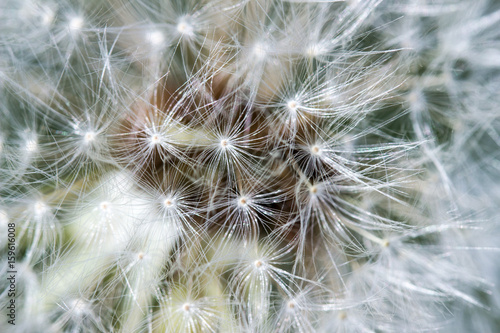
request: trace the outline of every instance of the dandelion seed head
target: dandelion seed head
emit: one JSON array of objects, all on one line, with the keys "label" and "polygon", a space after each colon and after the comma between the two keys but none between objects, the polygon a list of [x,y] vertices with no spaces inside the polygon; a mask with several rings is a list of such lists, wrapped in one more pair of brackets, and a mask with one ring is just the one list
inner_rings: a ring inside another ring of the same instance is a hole
[{"label": "dandelion seed head", "polygon": [[[32,271],[23,302],[30,313],[34,303],[43,331],[61,329],[70,331],[159,330],[175,332],[256,331],[407,331],[413,328],[431,332],[439,328],[431,318],[435,313],[441,325],[446,319],[437,307],[456,298],[472,303],[480,274],[462,274],[459,257],[476,252],[460,229],[447,234],[442,222],[462,219],[462,203],[454,200],[477,192],[477,202],[464,203],[467,217],[487,194],[478,192],[493,174],[488,166],[500,141],[494,112],[496,99],[489,100],[498,90],[496,51],[500,11],[488,0],[471,9],[445,1],[420,6],[416,0],[394,5],[375,0],[301,1],[222,1],[98,2],[89,7],[76,1],[9,0],[3,18],[0,68],[2,117],[0,140],[1,166],[0,186],[10,201],[26,205],[13,207],[20,234],[20,260]],[[0,225],[8,225],[12,208],[2,204]],[[470,170],[479,171],[488,167],[480,182]],[[463,58],[467,63],[463,69],[456,61]],[[479,152],[461,154],[464,147]],[[71,274],[82,275],[75,285]],[[469,192],[467,182],[477,182]]]}]

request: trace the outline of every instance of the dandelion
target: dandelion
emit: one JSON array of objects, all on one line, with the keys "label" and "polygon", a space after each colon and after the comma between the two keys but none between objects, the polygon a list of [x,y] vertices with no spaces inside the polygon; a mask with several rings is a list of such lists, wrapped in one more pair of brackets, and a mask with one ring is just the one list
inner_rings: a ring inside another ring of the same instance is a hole
[{"label": "dandelion", "polygon": [[389,0],[343,1],[249,0],[61,1],[6,0],[0,6],[0,234],[1,272],[16,271],[15,297],[9,280],[1,280],[0,305],[16,304],[16,326],[4,319],[0,324],[1,332],[377,332],[498,332],[498,230],[499,172],[500,118],[498,114],[500,11],[494,1],[393,1]]}]

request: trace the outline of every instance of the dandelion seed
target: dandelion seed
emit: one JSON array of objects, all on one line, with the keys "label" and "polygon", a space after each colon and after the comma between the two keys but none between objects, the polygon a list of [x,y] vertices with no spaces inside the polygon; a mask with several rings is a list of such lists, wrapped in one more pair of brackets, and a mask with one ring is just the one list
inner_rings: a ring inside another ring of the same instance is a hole
[{"label": "dandelion seed", "polygon": [[152,134],[150,138],[150,141],[152,145],[156,145],[161,144],[162,140],[162,136],[158,134]]},{"label": "dandelion seed", "polygon": [[258,60],[262,60],[263,59],[267,56],[268,52],[268,48],[266,44],[260,43],[256,43],[253,47],[252,53]]},{"label": "dandelion seed", "polygon": [[255,260],[253,264],[254,264],[255,267],[259,269],[263,266],[263,262],[260,260]]},{"label": "dandelion seed", "polygon": [[89,308],[88,304],[84,300],[78,299],[74,299],[69,302],[69,309],[74,312],[74,315],[78,317],[85,314],[89,313]]},{"label": "dandelion seed", "polygon": [[78,16],[71,18],[68,25],[71,32],[78,32],[82,29],[84,24],[84,20],[82,17]]},{"label": "dandelion seed", "polygon": [[306,48],[306,55],[312,58],[317,57],[324,54],[326,51],[324,47],[320,44],[313,44]]},{"label": "dandelion seed", "polygon": [[152,45],[158,47],[156,46],[160,46],[164,43],[165,39],[165,38],[162,32],[160,31],[152,31],[154,32],[149,32],[147,35],[147,39],[150,43]]},{"label": "dandelion seed", "polygon": [[318,187],[315,185],[314,185],[309,188],[309,192],[314,195],[317,194],[318,190]]},{"label": "dandelion seed", "polygon": [[100,210],[106,213],[110,211],[111,205],[109,202],[105,201],[106,202],[102,202],[99,204],[99,208],[102,209]]},{"label": "dandelion seed", "polygon": [[322,152],[320,147],[318,145],[314,145],[312,146],[311,146],[310,150],[312,154],[317,156],[321,155]]},{"label": "dandelion seed", "polygon": [[176,202],[177,201],[172,198],[169,197],[165,199],[163,203],[164,203],[164,206],[168,209],[174,207],[175,207],[176,203]]},{"label": "dandelion seed", "polygon": [[244,196],[242,196],[238,198],[238,206],[241,207],[247,207],[248,203],[248,199]]},{"label": "dandelion seed", "polygon": [[194,36],[194,28],[192,24],[190,23],[186,17],[184,17],[179,20],[177,25],[176,28],[177,32],[182,36],[190,37]]},{"label": "dandelion seed", "polygon": [[37,151],[38,149],[38,145],[37,141],[33,139],[30,139],[26,142],[25,149],[28,153],[32,153]]},{"label": "dandelion seed", "polygon": [[297,101],[293,100],[292,100],[287,103],[287,105],[288,109],[292,112],[296,112],[296,111],[298,107],[299,106]]},{"label": "dandelion seed", "polygon": [[34,204],[34,208],[35,216],[36,218],[40,218],[44,216],[49,210],[49,207],[42,201],[38,201]]},{"label": "dandelion seed", "polygon": [[230,144],[228,140],[226,139],[222,139],[220,142],[220,146],[224,149],[228,148],[229,146],[230,148]]},{"label": "dandelion seed", "polygon": [[42,24],[45,26],[50,26],[53,22],[55,17],[55,13],[49,8],[45,8],[42,15]]},{"label": "dandelion seed", "polygon": [[89,144],[95,140],[96,136],[95,132],[89,131],[84,134],[84,142],[87,144]]}]

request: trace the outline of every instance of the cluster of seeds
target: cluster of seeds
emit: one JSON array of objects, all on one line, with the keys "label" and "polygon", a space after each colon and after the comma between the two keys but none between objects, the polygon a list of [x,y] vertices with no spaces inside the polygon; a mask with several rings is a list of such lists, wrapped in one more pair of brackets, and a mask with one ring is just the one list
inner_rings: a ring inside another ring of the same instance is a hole
[{"label": "cluster of seeds", "polygon": [[[491,301],[476,296],[488,289],[477,271],[471,269],[468,250],[479,250],[469,241],[477,224],[463,218],[491,208],[483,199],[493,202],[500,192],[491,185],[477,202],[464,194],[479,190],[468,181],[475,169],[484,170],[486,152],[498,150],[500,127],[496,90],[500,84],[500,33],[493,31],[500,21],[500,10],[494,1],[390,1],[200,0],[104,1],[5,0],[0,6],[0,194],[1,254],[8,251],[4,229],[16,224],[17,325],[1,324],[9,332],[396,332],[453,330],[453,312],[465,305],[473,309]],[[498,164],[484,171],[483,185],[498,175]],[[5,291],[0,298],[2,306],[11,302]],[[474,156],[482,157],[477,164],[464,164]],[[2,270],[7,271],[7,260],[2,256]]]}]

